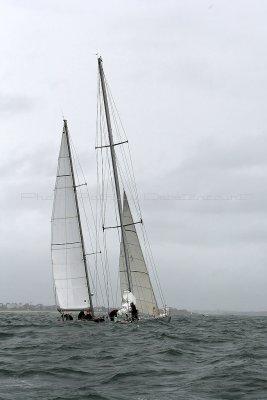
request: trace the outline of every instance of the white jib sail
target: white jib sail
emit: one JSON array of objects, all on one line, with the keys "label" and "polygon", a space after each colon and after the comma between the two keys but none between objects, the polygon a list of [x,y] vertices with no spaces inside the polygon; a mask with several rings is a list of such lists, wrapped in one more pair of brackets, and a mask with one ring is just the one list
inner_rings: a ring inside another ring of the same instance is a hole
[{"label": "white jib sail", "polygon": [[[136,230],[127,198],[126,194],[124,191],[123,208],[123,225],[127,225],[125,227],[126,245],[128,253],[130,268],[130,275],[132,286],[132,292],[136,299],[136,306],[140,313],[148,315],[157,315],[158,311],[158,307],[151,282],[142,251]],[[120,251],[120,286],[122,295],[128,288],[128,284],[124,253],[122,244],[121,242]]]},{"label": "white jib sail", "polygon": [[81,238],[78,221],[78,216],[75,198],[73,178],[71,172],[70,155],[65,131],[63,131],[59,155],[56,181],[54,195],[54,200],[51,225],[52,225],[52,230],[51,234],[52,238],[51,249],[54,284],[57,304],[60,309],[67,310],[84,309],[89,307],[89,296],[85,268],[85,264],[83,258]]}]

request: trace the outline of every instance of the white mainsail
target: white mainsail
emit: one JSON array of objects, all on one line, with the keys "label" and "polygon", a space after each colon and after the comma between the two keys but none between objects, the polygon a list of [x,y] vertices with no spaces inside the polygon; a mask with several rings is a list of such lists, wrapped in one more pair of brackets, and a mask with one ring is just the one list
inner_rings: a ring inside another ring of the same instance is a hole
[{"label": "white mainsail", "polygon": [[57,175],[54,194],[54,200],[51,224],[52,226],[52,241],[51,245],[52,261],[54,284],[57,304],[60,310],[79,310],[87,308],[90,306],[89,292],[87,279],[85,262],[83,254],[82,239],[79,224],[79,219],[77,206],[74,189],[74,179],[72,171],[71,156],[69,148],[65,122],[64,120],[64,127],[58,161]]},{"label": "white mainsail", "polygon": [[[141,247],[130,209],[126,194],[124,191],[123,206],[123,222],[126,240],[126,246],[128,255],[130,270],[130,276],[132,287],[132,292],[136,299],[136,306],[140,313],[148,315],[157,315],[158,311],[158,307],[153,289],[147,268]],[[124,252],[123,246],[121,242],[120,251],[120,282],[121,294],[122,294],[129,289],[127,275]]]}]

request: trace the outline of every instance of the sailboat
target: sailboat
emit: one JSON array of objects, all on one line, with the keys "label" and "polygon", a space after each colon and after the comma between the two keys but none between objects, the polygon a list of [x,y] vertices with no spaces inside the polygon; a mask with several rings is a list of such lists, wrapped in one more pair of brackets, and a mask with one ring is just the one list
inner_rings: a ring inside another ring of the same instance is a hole
[{"label": "sailboat", "polygon": [[[77,189],[81,185],[76,185],[76,181],[67,120],[64,119],[54,194],[54,199],[51,224],[52,238],[51,244],[52,264],[55,297],[58,310],[65,319],[72,318],[71,314],[89,310],[91,319],[99,322],[94,309],[91,276],[88,267]],[[126,191],[121,185],[117,162],[116,146],[123,145],[126,141],[119,143],[114,142],[108,93],[106,79],[104,74],[102,57],[98,57],[99,86],[103,105],[107,142],[95,148],[108,150],[112,168],[113,183],[115,188],[116,210],[118,217],[118,225],[109,228],[116,228],[120,233],[119,279],[120,283],[121,303],[119,308],[108,312],[106,319],[118,322],[131,322],[135,319],[170,319],[166,306],[159,308],[136,227],[137,224],[143,224],[142,220],[134,221]],[[103,226],[103,232],[109,227]],[[136,318],[133,318],[133,309],[135,313]]]},{"label": "sailboat", "polygon": [[54,199],[51,224],[51,249],[53,273],[55,297],[58,309],[61,313],[86,309],[90,307],[92,314],[94,311],[90,286],[82,227],[74,172],[67,120],[64,120],[63,130],[58,160],[58,164],[54,194]]}]

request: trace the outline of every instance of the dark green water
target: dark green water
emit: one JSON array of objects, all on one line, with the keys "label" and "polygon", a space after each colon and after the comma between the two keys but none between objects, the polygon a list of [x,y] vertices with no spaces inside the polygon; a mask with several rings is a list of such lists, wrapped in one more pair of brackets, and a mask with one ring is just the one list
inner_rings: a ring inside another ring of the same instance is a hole
[{"label": "dark green water", "polygon": [[145,323],[139,326],[132,324],[127,325],[97,324],[82,322],[58,322],[54,313],[6,314],[0,313],[0,398],[5,400],[58,399],[100,399],[132,399],[136,400],[179,399],[193,400],[208,399],[267,399],[267,317],[199,316],[173,319],[171,323],[155,322]]}]

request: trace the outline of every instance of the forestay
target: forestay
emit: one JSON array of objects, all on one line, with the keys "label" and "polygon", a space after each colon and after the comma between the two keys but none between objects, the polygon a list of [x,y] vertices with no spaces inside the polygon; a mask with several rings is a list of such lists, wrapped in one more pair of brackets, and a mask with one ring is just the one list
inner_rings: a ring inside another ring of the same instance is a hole
[{"label": "forestay", "polygon": [[[128,253],[130,269],[130,276],[132,287],[132,292],[136,299],[136,306],[140,313],[148,315],[157,315],[158,311],[158,307],[147,268],[136,230],[127,198],[126,194],[124,191],[123,206],[123,223],[125,232],[127,252]],[[120,251],[120,280],[121,294],[123,295],[124,291],[129,289],[126,270],[125,259],[122,243],[121,242]]]},{"label": "forestay", "polygon": [[81,235],[79,228],[78,213],[74,190],[74,179],[72,174],[71,163],[67,134],[64,127],[62,136],[54,195],[54,200],[52,216],[52,242],[51,246],[52,258],[53,274],[57,305],[62,310],[71,310],[88,308],[90,304],[88,287],[86,277],[85,263],[83,257]]}]

